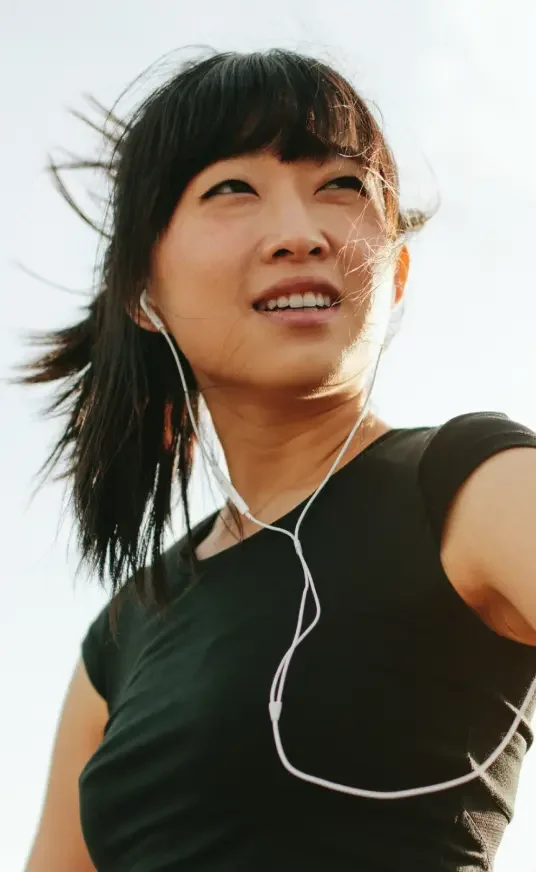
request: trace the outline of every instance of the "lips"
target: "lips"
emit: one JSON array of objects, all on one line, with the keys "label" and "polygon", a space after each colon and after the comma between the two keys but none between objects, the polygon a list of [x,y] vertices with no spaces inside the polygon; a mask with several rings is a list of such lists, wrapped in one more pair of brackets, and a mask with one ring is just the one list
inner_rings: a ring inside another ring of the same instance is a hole
[{"label": "lips", "polygon": [[253,308],[259,311],[264,310],[268,302],[276,300],[281,297],[285,297],[289,298],[293,295],[299,294],[303,295],[312,293],[316,296],[321,295],[326,298],[329,298],[329,305],[335,305],[340,302],[341,296],[337,287],[330,282],[312,276],[310,277],[303,277],[281,280],[263,291],[253,302]]}]

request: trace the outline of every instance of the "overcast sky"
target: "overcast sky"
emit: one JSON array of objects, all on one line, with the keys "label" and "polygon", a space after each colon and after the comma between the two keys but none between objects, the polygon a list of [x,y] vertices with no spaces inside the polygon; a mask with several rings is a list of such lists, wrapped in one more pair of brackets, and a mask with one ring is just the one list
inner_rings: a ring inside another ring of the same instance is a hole
[{"label": "overcast sky", "polygon": [[[382,417],[395,426],[433,425],[467,411],[499,410],[536,429],[536,376],[534,246],[536,203],[534,86],[536,79],[533,36],[536,29],[536,7],[532,0],[404,0],[335,0],[327,5],[304,0],[271,0],[266,4],[235,0],[198,0],[195,4],[172,0],[92,0],[92,4],[3,0],[0,9],[0,93],[2,113],[0,241],[3,313],[0,323],[0,376],[24,356],[22,331],[68,324],[83,298],[48,286],[23,272],[18,263],[56,283],[81,292],[90,286],[97,239],[60,200],[43,171],[47,153],[60,145],[72,151],[90,151],[97,143],[86,128],[66,113],[69,106],[85,109],[81,94],[90,92],[108,105],[147,66],[166,53],[192,43],[242,50],[279,46],[306,51],[336,64],[381,111],[401,167],[405,204],[427,206],[441,196],[440,212],[412,247],[413,260],[404,327],[384,360],[374,398]],[[3,712],[0,722],[0,868],[9,872],[21,871],[38,821],[58,712],[87,625],[106,599],[90,582],[74,583],[76,551],[61,484],[49,485],[31,502],[33,479],[59,426],[37,420],[44,392],[1,386],[0,509],[3,560],[0,647]],[[516,816],[501,847],[496,872],[535,872],[534,811],[536,804],[536,750],[528,754],[519,790]],[[212,509],[208,491],[199,480],[194,498],[196,517]],[[161,71],[144,88],[161,80]]]}]

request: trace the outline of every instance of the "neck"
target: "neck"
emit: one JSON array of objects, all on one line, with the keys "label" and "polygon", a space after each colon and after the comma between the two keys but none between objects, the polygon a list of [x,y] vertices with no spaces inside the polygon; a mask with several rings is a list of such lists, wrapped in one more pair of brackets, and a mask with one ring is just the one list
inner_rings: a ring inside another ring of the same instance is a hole
[{"label": "neck", "polygon": [[[240,391],[210,392],[207,404],[226,459],[232,483],[257,517],[277,516],[315,490],[327,474],[362,411],[365,396],[359,389],[346,387],[344,392],[311,399],[272,402],[268,404],[262,394],[244,396]],[[391,428],[369,411],[364,419],[339,463],[339,467],[348,462],[377,437]]]}]

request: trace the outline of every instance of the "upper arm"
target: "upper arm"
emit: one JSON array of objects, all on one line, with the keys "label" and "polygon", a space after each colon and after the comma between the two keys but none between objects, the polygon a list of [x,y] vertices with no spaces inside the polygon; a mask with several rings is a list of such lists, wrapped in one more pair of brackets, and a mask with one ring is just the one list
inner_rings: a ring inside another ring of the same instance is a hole
[{"label": "upper arm", "polygon": [[94,872],[81,831],[79,807],[78,780],[82,770],[101,742],[108,717],[107,704],[95,689],[89,679],[82,658],[77,664],[66,694],[57,729],[49,772],[48,782],[40,822],[25,872]]},{"label": "upper arm", "polygon": [[507,624],[512,638],[530,645],[536,645],[536,552],[534,531],[536,527],[536,452],[534,448],[520,447],[496,454],[476,469],[460,490],[451,508],[448,524],[448,542],[459,558],[458,562],[465,565],[467,574],[488,591],[488,600],[495,605],[500,625]]},{"label": "upper arm", "polygon": [[536,629],[536,553],[535,540],[536,518],[536,451],[532,448],[517,448],[504,453],[491,460],[473,484],[473,499],[468,498],[472,534],[471,555],[473,564],[487,580],[491,588],[511,604],[532,629],[532,638]]},{"label": "upper arm", "polygon": [[480,612],[487,615],[486,623],[502,627],[501,633],[532,645],[536,644],[536,592],[535,577],[536,557],[534,532],[536,523],[536,432],[501,413],[481,412],[458,416],[435,430],[426,445],[419,464],[418,478],[431,531],[440,549],[443,565],[458,591],[462,588]]}]

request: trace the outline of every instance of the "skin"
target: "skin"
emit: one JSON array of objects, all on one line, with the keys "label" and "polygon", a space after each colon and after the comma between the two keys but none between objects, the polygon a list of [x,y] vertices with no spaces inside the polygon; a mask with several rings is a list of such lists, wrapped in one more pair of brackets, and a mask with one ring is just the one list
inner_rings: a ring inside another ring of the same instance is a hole
[{"label": "skin", "polygon": [[[271,523],[315,490],[324,477],[362,409],[367,380],[378,356],[392,309],[402,301],[409,268],[409,255],[405,246],[392,251],[376,190],[355,159],[337,157],[321,163],[308,160],[286,165],[269,152],[218,161],[193,178],[179,201],[169,226],[154,248],[149,293],[150,301],[189,360],[207,404],[224,452],[233,484],[259,519]],[[251,303],[267,288],[279,280],[313,275],[334,282],[344,298],[336,317],[322,327],[298,328],[279,324],[254,310]],[[340,464],[344,464],[390,427],[369,413]],[[220,519],[198,552],[201,558],[236,542],[236,531]],[[370,196],[340,180],[341,176],[356,176],[366,183]],[[259,529],[245,520],[244,533],[249,535]],[[139,326],[155,330],[142,312]],[[220,185],[230,178],[240,182]],[[214,196],[203,198],[212,189]]]}]

